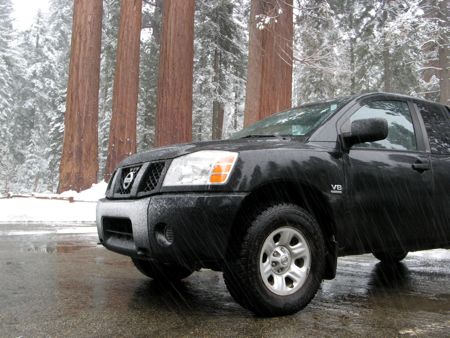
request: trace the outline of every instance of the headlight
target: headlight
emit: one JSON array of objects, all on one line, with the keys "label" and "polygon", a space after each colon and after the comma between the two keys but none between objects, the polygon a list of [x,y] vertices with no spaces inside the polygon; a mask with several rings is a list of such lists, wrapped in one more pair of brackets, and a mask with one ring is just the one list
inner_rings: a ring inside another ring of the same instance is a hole
[{"label": "headlight", "polygon": [[177,158],[173,160],[166,174],[163,184],[164,187],[171,186],[200,185],[218,185],[226,183],[233,169],[238,157],[238,153],[232,152],[210,150],[212,151],[200,151]]}]

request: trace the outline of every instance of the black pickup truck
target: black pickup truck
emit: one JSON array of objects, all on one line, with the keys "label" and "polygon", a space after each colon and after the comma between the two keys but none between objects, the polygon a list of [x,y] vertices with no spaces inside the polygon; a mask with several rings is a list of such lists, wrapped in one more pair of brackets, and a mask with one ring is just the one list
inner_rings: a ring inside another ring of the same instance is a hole
[{"label": "black pickup truck", "polygon": [[109,183],[105,198],[97,205],[97,224],[100,241],[107,249],[129,256],[140,271],[151,278],[166,281],[181,280],[202,267],[222,271],[226,286],[236,301],[258,315],[267,316],[291,314],[303,308],[311,301],[323,280],[335,278],[338,256],[370,253],[386,264],[399,262],[411,251],[443,247],[448,249],[450,242],[450,107],[411,97],[381,93],[373,93],[306,105],[273,115],[239,132],[228,140],[171,146],[137,154],[125,159],[118,167]]}]

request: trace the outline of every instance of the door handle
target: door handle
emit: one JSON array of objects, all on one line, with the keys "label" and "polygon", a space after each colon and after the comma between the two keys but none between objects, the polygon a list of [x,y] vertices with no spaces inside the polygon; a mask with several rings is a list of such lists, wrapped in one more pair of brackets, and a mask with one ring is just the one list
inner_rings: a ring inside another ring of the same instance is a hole
[{"label": "door handle", "polygon": [[423,173],[425,171],[430,170],[430,164],[427,162],[425,162],[425,163],[419,160],[413,164],[412,165],[412,169],[418,171],[419,173]]}]

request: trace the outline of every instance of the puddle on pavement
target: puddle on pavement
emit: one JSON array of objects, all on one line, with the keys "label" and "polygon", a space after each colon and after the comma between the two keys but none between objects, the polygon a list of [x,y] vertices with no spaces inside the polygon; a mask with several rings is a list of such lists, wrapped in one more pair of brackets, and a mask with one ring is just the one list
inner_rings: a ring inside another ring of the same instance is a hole
[{"label": "puddle on pavement", "polygon": [[55,242],[41,243],[35,242],[31,242],[25,243],[18,249],[22,252],[27,252],[46,253],[51,254],[58,253],[56,254],[67,253],[71,253],[79,250],[98,247],[97,246],[96,242],[82,242],[60,241]]}]

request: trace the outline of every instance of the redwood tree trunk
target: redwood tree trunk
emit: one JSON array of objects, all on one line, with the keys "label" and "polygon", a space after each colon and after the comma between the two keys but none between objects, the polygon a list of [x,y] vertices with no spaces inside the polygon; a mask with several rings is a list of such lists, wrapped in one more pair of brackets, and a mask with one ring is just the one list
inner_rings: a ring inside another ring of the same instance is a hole
[{"label": "redwood tree trunk", "polygon": [[105,180],[109,180],[111,174],[118,163],[131,154],[136,153],[136,125],[139,78],[140,40],[142,13],[142,0],[122,0],[116,65],[113,94],[112,118],[110,128],[108,155],[105,173]]},{"label": "redwood tree trunk", "polygon": [[89,188],[92,184],[97,182],[98,162],[98,103],[102,23],[102,0],[74,0],[74,7],[70,64],[65,119],[64,143],[60,169],[60,180],[59,191],[74,190],[79,191]]},{"label": "redwood tree trunk", "polygon": [[[292,93],[293,31],[293,0],[280,1],[276,0],[252,0],[249,34],[249,57],[245,109],[245,125],[247,126],[274,113],[291,107]],[[278,18],[262,29],[257,28],[257,16],[261,14]],[[278,14],[278,9],[282,9],[282,14]]]},{"label": "redwood tree trunk", "polygon": [[163,18],[158,86],[156,136],[156,145],[159,146],[192,141],[192,110],[193,60],[194,20],[195,0],[165,0],[163,4]]}]

